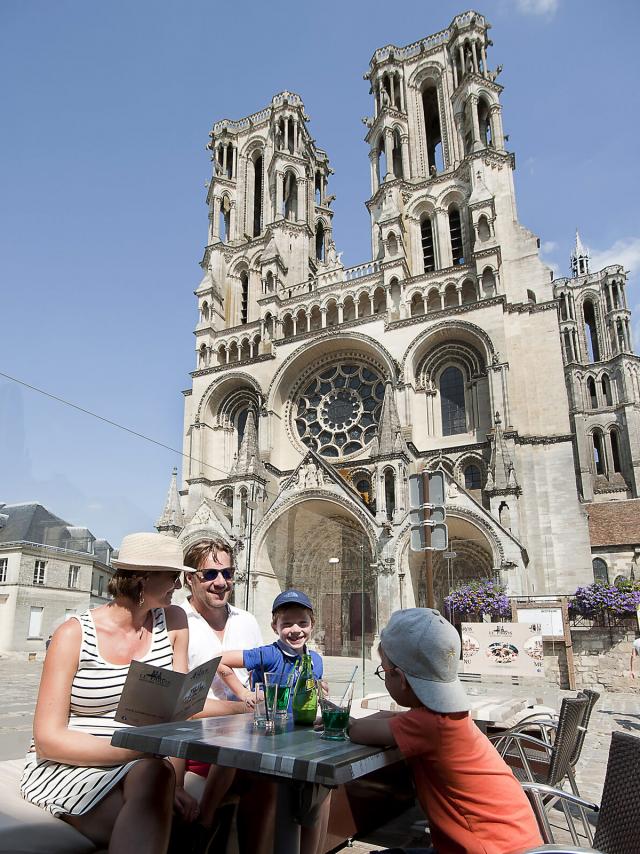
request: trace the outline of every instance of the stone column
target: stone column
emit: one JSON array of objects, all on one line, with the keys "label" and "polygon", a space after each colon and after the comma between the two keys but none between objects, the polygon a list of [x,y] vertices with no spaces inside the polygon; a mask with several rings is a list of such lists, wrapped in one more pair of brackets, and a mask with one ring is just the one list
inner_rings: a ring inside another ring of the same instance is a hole
[{"label": "stone column", "polygon": [[283,215],[283,173],[280,171],[276,171],[275,181],[276,179],[276,208],[274,220],[282,219]]},{"label": "stone column", "polygon": [[466,66],[464,52],[464,47],[463,43],[459,43],[458,47],[460,62],[461,74],[462,80],[465,75]]},{"label": "stone column", "polygon": [[474,70],[476,74],[479,74],[478,56],[477,45],[477,40],[472,41],[472,58]]},{"label": "stone column", "polygon": [[406,182],[410,177],[409,139],[408,135],[401,135],[402,168],[403,172],[403,178]]},{"label": "stone column", "polygon": [[461,284],[457,284],[459,285],[456,285],[456,290],[458,306],[462,306],[462,288]]},{"label": "stone column", "polygon": [[297,221],[301,222],[305,222],[307,218],[306,211],[306,198],[307,178],[302,178],[297,180]]},{"label": "stone column", "polygon": [[502,129],[501,112],[501,108],[499,104],[495,104],[490,107],[489,115],[490,119],[491,134],[493,145],[498,151],[504,149],[504,138]]},{"label": "stone column", "polygon": [[338,315],[338,324],[342,324],[344,322],[343,309],[343,305],[342,303],[338,303],[337,307]]},{"label": "stone column", "polygon": [[448,214],[442,207],[435,210],[434,244],[436,265],[436,269],[440,269],[452,266],[453,262],[452,259],[451,244],[449,230]]},{"label": "stone column", "polygon": [[219,231],[220,202],[220,198],[218,196],[214,196],[213,205],[213,211],[212,234],[213,238],[218,239],[220,238]]},{"label": "stone column", "polygon": [[467,103],[471,112],[472,130],[472,150],[474,151],[478,150],[481,146],[478,113],[478,97],[473,94],[469,96]]},{"label": "stone column", "polygon": [[378,152],[375,150],[371,150],[369,154],[371,177],[371,191],[372,197],[377,191],[379,186],[378,179]]},{"label": "stone column", "polygon": [[222,167],[223,175],[227,178],[227,169],[228,149],[228,145],[224,143],[223,150],[223,158]]},{"label": "stone column", "polygon": [[486,55],[486,51],[484,42],[482,41],[480,44],[480,52],[482,61],[483,69],[483,76],[488,77],[487,59]]},{"label": "stone column", "polygon": [[229,219],[229,233],[227,236],[227,243],[236,238],[236,203],[234,199],[231,203]]},{"label": "stone column", "polygon": [[328,308],[324,307],[320,309],[321,313],[321,328],[326,328],[327,324],[327,309]]},{"label": "stone column", "polygon": [[288,147],[289,131],[289,120],[287,116],[284,121],[284,150],[288,152],[289,145]]},{"label": "stone column", "polygon": [[395,177],[393,170],[393,132],[391,128],[384,128],[384,139],[386,163],[387,172],[384,178],[385,181],[392,179]]}]

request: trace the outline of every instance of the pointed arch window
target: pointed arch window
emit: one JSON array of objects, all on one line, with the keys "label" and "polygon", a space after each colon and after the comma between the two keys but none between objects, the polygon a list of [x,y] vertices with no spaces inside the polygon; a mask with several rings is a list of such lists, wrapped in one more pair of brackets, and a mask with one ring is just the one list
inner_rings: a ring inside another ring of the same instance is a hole
[{"label": "pointed arch window", "polygon": [[316,259],[321,262],[324,262],[325,258],[325,230],[322,221],[317,222],[315,235],[316,255]]},{"label": "pointed arch window", "polygon": [[396,507],[395,482],[395,474],[393,469],[387,468],[384,473],[384,483],[385,495],[386,513],[387,519],[392,520]]},{"label": "pointed arch window", "polygon": [[596,475],[605,475],[606,471],[604,452],[603,439],[601,432],[597,430],[595,430],[592,437],[593,445],[594,470]]},{"label": "pointed arch window", "polygon": [[253,211],[252,234],[255,238],[261,234],[262,226],[262,206],[263,192],[262,188],[263,178],[263,159],[260,153],[253,162],[254,179],[253,190]]},{"label": "pointed arch window", "polygon": [[423,259],[424,273],[435,271],[435,258],[434,247],[433,228],[431,219],[425,215],[421,221],[421,238]]},{"label": "pointed arch window", "polygon": [[611,386],[609,378],[606,373],[602,375],[601,383],[603,399],[606,406],[612,406],[612,401]]},{"label": "pointed arch window", "polygon": [[596,318],[594,306],[591,300],[585,300],[583,307],[583,313],[585,328],[585,334],[589,361],[595,362],[600,361],[600,354]]},{"label": "pointed arch window", "polygon": [[594,558],[592,562],[594,582],[609,585],[609,578],[607,564],[602,558]]},{"label": "pointed arch window", "polygon": [[462,231],[462,226],[460,212],[456,206],[452,205],[449,209],[449,223],[451,246],[453,265],[464,264],[464,253]]},{"label": "pointed arch window", "polygon": [[438,93],[435,82],[431,81],[422,89],[422,104],[429,172],[433,170],[442,171],[444,167],[442,151],[442,139],[440,121],[440,115],[438,99]]},{"label": "pointed arch window", "polygon": [[240,275],[241,290],[240,317],[241,324],[246,324],[248,321],[248,308],[249,286],[249,277],[247,271],[243,271]]},{"label": "pointed arch window", "polygon": [[596,386],[595,381],[593,377],[589,377],[587,380],[587,388],[590,400],[590,405],[592,409],[597,409],[598,405]]},{"label": "pointed arch window", "polygon": [[610,437],[613,468],[614,472],[618,473],[622,473],[621,456],[620,451],[619,434],[617,430],[613,429],[610,432]]},{"label": "pointed arch window", "polygon": [[462,371],[453,365],[445,369],[440,376],[439,386],[440,390],[442,426],[442,435],[454,435],[466,432],[465,389],[464,377]]},{"label": "pointed arch window", "polygon": [[284,219],[296,221],[298,217],[297,178],[295,174],[288,170],[283,177],[283,189]]}]

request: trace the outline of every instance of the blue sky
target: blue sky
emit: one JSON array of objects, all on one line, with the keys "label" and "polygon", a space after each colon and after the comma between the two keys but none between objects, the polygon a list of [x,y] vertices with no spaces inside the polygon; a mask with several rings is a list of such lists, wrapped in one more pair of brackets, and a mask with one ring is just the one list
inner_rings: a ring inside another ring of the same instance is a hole
[{"label": "blue sky", "polygon": [[[274,93],[286,88],[303,96],[314,136],[332,161],[336,243],[346,265],[369,257],[369,222],[363,203],[369,192],[369,167],[361,117],[373,112],[364,73],[374,49],[387,43],[406,44],[445,27],[464,6],[449,2],[404,2],[244,3],[59,0],[2,0],[0,14],[0,370],[173,447],[181,449],[182,395],[194,365],[195,288],[206,234],[205,182],[211,173],[206,137],[214,119],[241,117],[266,105]],[[640,14],[634,0],[604,3],[587,0],[490,0],[474,7],[493,23],[490,68],[502,63],[504,127],[517,160],[515,179],[520,221],[540,236],[546,260],[565,276],[576,225],[592,253],[592,268],[619,261],[631,270],[631,301],[640,318],[637,271],[640,266],[638,68],[636,48]],[[160,513],[176,455],[0,378],[0,501],[42,500],[54,512],[117,543],[125,532],[149,528]]]}]

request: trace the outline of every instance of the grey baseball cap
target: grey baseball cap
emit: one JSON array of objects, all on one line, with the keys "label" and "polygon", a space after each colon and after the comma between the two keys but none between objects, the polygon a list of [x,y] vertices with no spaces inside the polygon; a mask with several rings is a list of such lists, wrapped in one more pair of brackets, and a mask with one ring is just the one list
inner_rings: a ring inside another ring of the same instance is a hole
[{"label": "grey baseball cap", "polygon": [[469,711],[469,703],[466,693],[457,676],[461,645],[459,636],[453,625],[436,610],[424,608],[412,608],[394,612],[385,628],[381,632],[380,643],[389,660],[404,672],[411,687],[418,698],[424,705],[435,712],[448,713]]}]

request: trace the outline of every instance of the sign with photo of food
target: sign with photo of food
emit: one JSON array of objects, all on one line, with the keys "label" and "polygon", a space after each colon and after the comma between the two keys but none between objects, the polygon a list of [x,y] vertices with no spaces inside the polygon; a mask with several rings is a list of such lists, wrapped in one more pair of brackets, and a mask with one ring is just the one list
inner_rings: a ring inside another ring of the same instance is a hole
[{"label": "sign with photo of food", "polygon": [[463,673],[486,675],[502,675],[535,677],[544,675],[543,660],[543,647],[541,627],[538,623],[462,623],[462,662],[460,670]]}]

